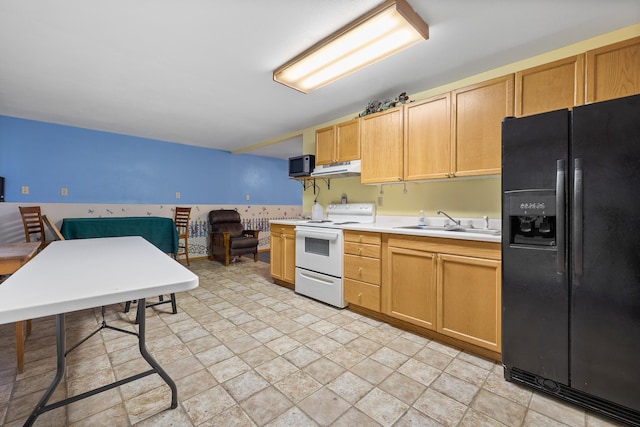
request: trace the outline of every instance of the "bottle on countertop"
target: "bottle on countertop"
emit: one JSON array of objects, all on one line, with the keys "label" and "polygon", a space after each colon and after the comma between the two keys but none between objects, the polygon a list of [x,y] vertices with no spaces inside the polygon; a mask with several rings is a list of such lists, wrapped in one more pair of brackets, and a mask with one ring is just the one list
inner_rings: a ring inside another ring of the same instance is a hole
[{"label": "bottle on countertop", "polygon": [[424,210],[420,210],[419,212],[418,221],[418,225],[422,227],[426,226],[424,212]]},{"label": "bottle on countertop", "polygon": [[312,208],[312,220],[317,221],[321,221],[324,217],[324,213],[322,205],[320,205],[316,200]]}]

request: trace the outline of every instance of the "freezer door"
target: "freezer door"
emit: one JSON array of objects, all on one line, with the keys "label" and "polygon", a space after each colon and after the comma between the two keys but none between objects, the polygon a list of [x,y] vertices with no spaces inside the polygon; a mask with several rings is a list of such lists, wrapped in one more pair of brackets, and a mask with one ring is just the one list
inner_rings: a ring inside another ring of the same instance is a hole
[{"label": "freezer door", "polygon": [[572,278],[571,329],[571,387],[640,411],[640,181],[640,95],[574,108],[572,122],[572,144],[569,176],[573,176],[570,191],[573,202],[570,214],[572,221],[571,236],[572,240],[571,258],[573,263]]},{"label": "freezer door", "polygon": [[[505,120],[503,124],[503,163],[502,184],[503,188],[502,295],[502,360],[507,370],[518,369],[565,385],[569,385],[569,286],[565,253],[566,229],[564,221],[568,210],[562,196],[557,203],[557,197],[565,194],[568,187],[559,172],[559,165],[565,166],[568,155],[569,127],[569,111],[562,110],[523,118]],[[552,230],[556,238],[546,238]]]},{"label": "freezer door", "polygon": [[568,160],[569,124],[569,111],[564,109],[522,118],[508,118],[503,121],[502,128],[502,175],[503,191],[539,189],[548,189],[555,190],[557,165],[557,160]]}]

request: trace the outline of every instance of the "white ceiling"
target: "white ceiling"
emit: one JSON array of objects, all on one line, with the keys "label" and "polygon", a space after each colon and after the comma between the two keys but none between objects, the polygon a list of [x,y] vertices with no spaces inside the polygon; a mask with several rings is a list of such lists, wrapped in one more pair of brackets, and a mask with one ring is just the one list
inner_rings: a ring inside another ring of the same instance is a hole
[{"label": "white ceiling", "polygon": [[400,92],[415,93],[640,22],[640,1],[631,0],[407,0],[430,26],[430,39],[395,56],[306,95],[272,81],[272,71],[314,43],[381,3],[381,0],[47,0],[0,0],[0,114],[230,151],[243,149],[267,141],[287,139],[282,143],[250,153],[283,158],[302,153],[302,138],[295,134],[302,129],[364,109],[371,99],[395,98]]}]

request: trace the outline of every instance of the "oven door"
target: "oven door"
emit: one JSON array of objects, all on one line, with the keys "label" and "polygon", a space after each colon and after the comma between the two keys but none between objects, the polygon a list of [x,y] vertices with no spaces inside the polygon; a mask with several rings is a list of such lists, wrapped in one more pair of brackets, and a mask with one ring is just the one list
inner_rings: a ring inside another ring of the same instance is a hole
[{"label": "oven door", "polygon": [[317,227],[310,227],[298,226],[296,229],[296,267],[325,274],[336,277],[342,277],[342,253],[343,237],[342,230]]}]

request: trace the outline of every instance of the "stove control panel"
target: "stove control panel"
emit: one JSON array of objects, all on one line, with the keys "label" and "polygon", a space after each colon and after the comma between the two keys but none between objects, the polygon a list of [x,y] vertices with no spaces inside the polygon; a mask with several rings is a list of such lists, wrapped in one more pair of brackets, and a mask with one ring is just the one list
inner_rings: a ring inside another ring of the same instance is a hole
[{"label": "stove control panel", "polygon": [[345,204],[332,204],[328,205],[327,209],[327,213],[332,213],[341,214],[339,213],[350,214],[375,215],[376,205],[373,203],[349,203]]},{"label": "stove control panel", "polygon": [[349,203],[345,204],[329,204],[326,210],[328,219],[338,222],[369,223],[375,222],[376,208],[375,203]]}]

